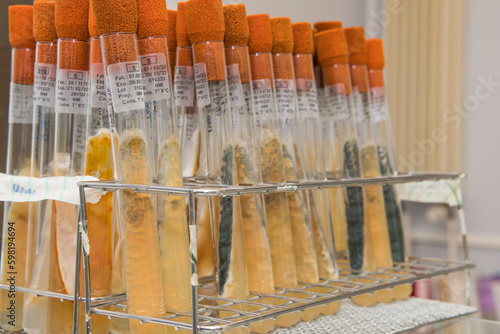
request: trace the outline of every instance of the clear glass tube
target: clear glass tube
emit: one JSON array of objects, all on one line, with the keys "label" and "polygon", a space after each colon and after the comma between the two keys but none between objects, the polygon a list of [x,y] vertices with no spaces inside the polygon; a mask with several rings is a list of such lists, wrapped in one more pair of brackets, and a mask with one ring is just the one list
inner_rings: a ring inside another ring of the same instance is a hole
[{"label": "clear glass tube", "polygon": [[[256,119],[253,106],[253,99],[248,51],[248,46],[232,46],[226,48],[226,58],[228,75],[229,99],[233,120],[233,128],[236,172],[237,184],[262,184],[260,165],[259,147],[255,135],[255,127]],[[235,201],[240,201],[243,229],[249,289],[255,292],[269,294],[274,293],[274,286],[271,253],[268,236],[264,202],[264,196],[260,194],[243,195]],[[252,331],[258,333],[265,333],[275,328],[275,320],[268,320],[251,324]]]},{"label": "clear glass tube", "polygon": [[[57,44],[50,42],[38,42],[36,46],[36,53],[34,81],[34,99],[33,103],[34,117],[34,122],[31,159],[31,177],[48,177],[53,175],[55,124],[55,100],[57,57]],[[52,200],[45,200],[40,202],[31,202],[29,220],[26,273],[26,284],[29,288],[48,291],[50,245],[52,244],[51,236]],[[26,294],[24,302],[23,329],[30,333],[47,331],[47,325],[48,297],[36,296],[32,294]]]},{"label": "clear glass tube", "polygon": [[[89,42],[70,39],[59,39],[56,78],[56,93],[55,110],[56,114],[55,133],[55,144],[53,176],[75,176],[84,175],[86,136],[88,87],[89,83],[88,63],[89,59]],[[76,244],[75,238],[78,226],[78,206],[55,200],[51,234],[51,246],[49,262],[49,291],[74,295]],[[72,327],[73,302],[49,299],[48,332],[68,332]]]},{"label": "clear glass tube", "polygon": [[[262,179],[264,183],[283,183],[285,179],[285,170],[281,140],[278,131],[278,115],[275,107],[274,90],[274,79],[272,54],[264,52],[250,55],[250,59],[254,105],[256,120],[255,136],[260,150],[260,162]],[[295,288],[297,284],[297,275],[295,259],[294,244],[288,199],[287,195],[283,193],[272,193],[264,196],[267,224],[267,230],[270,244],[274,285],[283,288]],[[300,321],[301,313],[294,313],[282,316],[277,319],[277,326],[290,326]]]},{"label": "clear glass tube", "polygon": [[[298,105],[298,121],[300,125],[301,137],[296,141],[296,145],[301,145],[304,153],[304,178],[310,180],[326,180],[324,157],[321,138],[320,115],[314,71],[312,54],[294,54],[293,59]],[[315,249],[318,265],[318,276],[325,279],[338,279],[338,273],[335,252],[333,228],[331,220],[329,194],[327,190],[311,190],[306,192],[313,230]],[[322,314],[332,314],[329,312],[338,310],[340,305],[337,301],[322,309]]]},{"label": "clear glass tube", "polygon": [[[152,130],[157,143],[157,181],[159,185],[171,187],[183,187],[180,148],[180,140],[178,134],[176,109],[174,108],[172,92],[170,85],[169,61],[167,41],[166,37],[149,37],[139,39],[139,48],[145,85],[146,109],[150,108],[155,116],[155,126]],[[163,280],[163,288],[166,310],[180,312],[189,312],[191,308],[191,266],[189,248],[188,225],[184,198],[180,196],[174,196],[158,195],[158,231],[159,235]]]},{"label": "clear glass tube", "polygon": [[[151,184],[155,167],[152,162],[149,130],[150,126],[146,119],[141,67],[135,33],[113,33],[100,36],[107,92],[110,102],[108,108],[112,124],[113,150],[113,155],[115,160],[116,176],[119,182],[135,184]],[[131,190],[118,191],[119,218],[121,223],[121,243],[123,255],[123,268],[126,286],[128,311],[134,314],[158,317],[164,314],[165,310],[162,286],[162,278],[155,198],[148,194],[136,193]],[[131,333],[165,333],[166,326],[151,324],[141,324],[137,321],[130,320]]]},{"label": "clear glass tube", "polygon": [[[12,48],[12,60],[9,107],[9,124],[7,150],[7,161],[6,172],[11,175],[30,176],[33,123],[33,72],[35,56],[35,50],[22,48]],[[4,208],[1,259],[1,283],[15,287],[25,287],[26,253],[28,231],[29,203],[15,203],[5,202]],[[17,291],[13,293],[3,289],[0,293],[0,324],[3,329],[10,332],[22,331],[23,300],[24,294]]]}]

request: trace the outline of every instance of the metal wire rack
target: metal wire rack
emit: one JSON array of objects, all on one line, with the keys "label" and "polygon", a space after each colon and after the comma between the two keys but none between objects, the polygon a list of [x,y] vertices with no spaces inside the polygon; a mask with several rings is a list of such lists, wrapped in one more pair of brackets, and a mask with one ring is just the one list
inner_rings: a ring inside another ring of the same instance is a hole
[{"label": "metal wire rack", "polygon": [[[322,181],[294,182],[273,184],[230,186],[212,185],[196,179],[186,179],[184,188],[165,187],[154,185],[140,185],[101,181],[79,183],[80,197],[80,207],[79,214],[80,228],[78,229],[75,284],[75,296],[25,288],[16,287],[16,291],[65,300],[77,300],[81,303],[75,303],[73,318],[74,322],[73,332],[78,334],[78,304],[85,303],[85,333],[91,333],[91,313],[117,318],[135,319],[143,323],[152,323],[172,326],[178,329],[188,329],[195,333],[216,333],[268,319],[274,319],[286,313],[301,312],[310,307],[329,304],[340,300],[389,288],[423,279],[459,271],[466,271],[466,290],[470,291],[470,278],[469,271],[473,266],[469,259],[465,229],[465,224],[460,224],[462,228],[462,242],[464,253],[464,261],[457,261],[423,258],[410,258],[408,262],[396,264],[393,268],[378,268],[374,271],[350,271],[347,263],[339,262],[339,280],[322,280],[317,284],[300,284],[297,289],[277,289],[275,293],[267,295],[254,293],[247,300],[234,300],[213,296],[206,292],[212,289],[210,283],[216,280],[212,277],[198,278],[196,264],[192,261],[192,311],[184,313],[167,313],[161,319],[127,313],[126,294],[120,294],[90,298],[90,287],[89,256],[83,252],[84,285],[85,297],[79,295],[82,241],[82,235],[88,231],[86,212],[85,188],[95,188],[107,191],[130,189],[136,192],[162,194],[188,197],[189,221],[190,226],[196,225],[195,216],[195,196],[238,196],[255,193],[288,192],[335,187],[359,186],[441,180],[454,180],[463,178],[465,174],[455,173],[414,173],[404,175],[374,178],[330,179]],[[0,289],[9,289],[8,285],[0,284]],[[204,294],[198,292],[203,288]]]}]

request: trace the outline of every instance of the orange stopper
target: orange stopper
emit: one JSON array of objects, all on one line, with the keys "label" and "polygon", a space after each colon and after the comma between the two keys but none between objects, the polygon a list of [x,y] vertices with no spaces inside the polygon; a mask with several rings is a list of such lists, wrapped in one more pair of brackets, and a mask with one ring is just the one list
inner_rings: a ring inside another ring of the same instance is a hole
[{"label": "orange stopper", "polygon": [[364,27],[350,27],[345,29],[345,33],[348,45],[349,51],[350,63],[353,65],[366,65],[367,61],[367,56],[366,43],[364,33]]},{"label": "orange stopper", "polygon": [[342,22],[340,21],[320,21],[314,23],[314,28],[317,29],[318,32],[320,32],[333,29],[337,29],[342,28]]},{"label": "orange stopper", "polygon": [[240,4],[235,5],[227,5],[223,7],[224,12],[225,30],[225,46],[228,47],[233,46],[248,45],[249,35],[249,29],[245,6],[246,5]]},{"label": "orange stopper", "polygon": [[292,53],[294,48],[293,41],[293,33],[290,18],[286,17],[271,18],[271,26],[273,42],[273,53]]},{"label": "orange stopper", "polygon": [[185,4],[187,30],[191,43],[195,44],[208,41],[223,41],[225,32],[223,8],[221,0],[190,0]]},{"label": "orange stopper", "polygon": [[176,27],[177,15],[177,11],[173,10],[168,10],[168,26],[167,37],[168,47],[170,52],[175,52],[176,46],[177,48]]},{"label": "orange stopper", "polygon": [[35,41],[50,42],[54,42],[57,40],[57,36],[54,19],[55,13],[55,5],[54,1],[40,0],[35,0],[33,4],[33,34]]},{"label": "orange stopper", "polygon": [[312,54],[314,51],[314,43],[312,29],[310,22],[301,22],[292,24],[293,38],[293,43],[294,47],[293,49],[293,53],[298,54],[304,53],[305,54]]},{"label": "orange stopper", "polygon": [[249,28],[249,53],[253,54],[261,52],[271,52],[273,48],[273,39],[270,19],[268,14],[259,14],[257,15],[251,15],[247,17],[248,24]]},{"label": "orange stopper", "polygon": [[137,33],[138,16],[136,0],[92,0],[93,4],[94,14],[99,35],[111,33],[122,32]]},{"label": "orange stopper", "polygon": [[89,13],[89,0],[55,0],[55,25],[58,37],[59,38],[65,38],[81,40],[88,40],[90,36],[89,33],[88,19]]},{"label": "orange stopper", "polygon": [[154,36],[167,36],[168,24],[168,15],[165,0],[137,0],[138,25],[137,34],[138,38],[142,38]]},{"label": "orange stopper", "polygon": [[187,31],[185,11],[185,2],[179,2],[178,5],[176,21],[176,38],[177,46],[191,46],[192,43],[190,42],[189,37]]},{"label": "orange stopper", "polygon": [[28,48],[35,49],[35,41],[33,35],[33,6],[23,5],[8,6],[9,28],[9,42],[13,48]]},{"label": "orange stopper", "polygon": [[332,29],[334,30],[329,30],[316,34],[316,38],[317,56],[321,66],[326,67],[336,64],[345,63],[349,63],[349,51],[344,30],[345,29]]},{"label": "orange stopper", "polygon": [[95,19],[93,5],[93,0],[90,0],[89,3],[89,18],[88,16],[89,33],[91,37],[98,37],[99,35],[96,24]]},{"label": "orange stopper", "polygon": [[367,55],[367,61],[368,69],[384,69],[385,65],[385,60],[382,40],[377,38],[372,39],[366,39]]}]

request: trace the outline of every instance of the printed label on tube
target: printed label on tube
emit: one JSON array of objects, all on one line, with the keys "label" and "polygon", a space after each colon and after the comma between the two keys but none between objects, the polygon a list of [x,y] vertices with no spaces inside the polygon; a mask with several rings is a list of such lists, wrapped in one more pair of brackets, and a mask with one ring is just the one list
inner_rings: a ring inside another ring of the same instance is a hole
[{"label": "printed label on tube", "polygon": [[344,120],[349,118],[349,110],[348,106],[347,97],[345,93],[345,88],[344,84],[336,84],[325,87],[325,97],[328,107],[329,115],[334,117],[338,120]]},{"label": "printed label on tube", "polygon": [[192,66],[175,66],[174,87],[174,97],[176,106],[189,107],[194,107],[194,91],[195,87],[194,78],[194,71]]},{"label": "printed label on tube", "polygon": [[11,83],[10,86],[9,112],[9,116],[8,123],[33,124],[33,85],[27,85]]},{"label": "printed label on tube", "polygon": [[57,68],[55,64],[35,63],[34,74],[33,98],[33,102],[35,105],[47,107],[55,107],[56,73]]},{"label": "printed label on tube", "polygon": [[57,69],[56,80],[56,103],[55,107],[57,113],[87,114],[87,107],[89,91],[89,72],[85,71],[61,69]]},{"label": "printed label on tube", "polygon": [[194,74],[195,78],[196,90],[197,101],[198,105],[202,107],[210,105],[210,96],[205,63],[198,63],[194,65]]},{"label": "printed label on tube", "polygon": [[315,81],[311,80],[303,79],[296,79],[297,93],[297,97],[298,107],[300,118],[319,118],[319,111],[318,98],[316,86]]},{"label": "printed label on tube", "polygon": [[269,79],[261,79],[252,81],[253,94],[254,100],[254,109],[257,116],[257,120],[265,120],[272,119],[274,115],[273,114],[274,109],[273,98],[273,93],[271,83]]},{"label": "printed label on tube", "polygon": [[91,69],[90,76],[91,76],[90,99],[91,108],[107,108],[106,94],[104,74],[104,68],[102,63],[95,63],[91,65]]},{"label": "printed label on tube", "polygon": [[276,100],[278,107],[280,111],[288,115],[287,117],[294,117],[295,115],[296,106],[295,95],[296,89],[294,80],[282,79],[275,79],[276,95]]},{"label": "printed label on tube", "polygon": [[380,122],[386,120],[388,115],[386,102],[385,91],[384,87],[375,87],[370,89],[370,96],[372,104],[373,118],[374,122]]},{"label": "printed label on tube", "polygon": [[359,93],[358,87],[353,87],[352,100],[353,98],[353,106],[354,108],[353,113],[357,122],[364,122],[370,120],[370,114],[368,98],[368,94],[364,93]]},{"label": "printed label on tube", "polygon": [[161,53],[151,54],[140,56],[141,62],[144,87],[144,97],[146,102],[168,100],[170,100],[171,96],[170,80],[168,74],[168,69],[165,54]]},{"label": "printed label on tube", "polygon": [[228,84],[230,107],[237,108],[242,107],[246,105],[241,81],[239,68],[238,64],[235,64],[227,66],[227,72]]},{"label": "printed label on tube", "polygon": [[109,83],[112,101],[115,112],[124,112],[143,109],[145,108],[144,92],[141,69],[141,63],[138,61],[131,61],[108,65],[108,71]]}]

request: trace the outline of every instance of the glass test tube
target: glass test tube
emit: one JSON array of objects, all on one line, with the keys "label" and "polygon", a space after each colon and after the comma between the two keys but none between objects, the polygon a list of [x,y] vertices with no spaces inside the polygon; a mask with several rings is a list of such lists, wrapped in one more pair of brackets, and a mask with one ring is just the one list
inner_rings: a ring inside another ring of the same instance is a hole
[{"label": "glass test tube", "polygon": [[[136,37],[134,33],[111,33],[100,36],[108,100],[108,111],[111,116],[112,124],[113,151],[117,178],[119,182],[133,184],[151,184],[154,167],[151,157],[150,126],[146,118],[141,66],[139,59]],[[118,200],[123,258],[123,266],[127,296],[128,313],[155,317],[162,316],[165,311],[162,281],[161,265],[156,213],[155,197],[146,193],[137,193],[131,190],[118,190]],[[130,320],[131,333],[165,333],[166,326],[151,324],[140,324],[139,321]]]},{"label": "glass test tube", "polygon": [[[49,42],[36,42],[36,55],[34,77],[34,94],[33,99],[34,123],[31,158],[31,177],[48,177],[53,175],[54,144],[55,132],[55,101],[57,58],[57,43]],[[26,284],[29,288],[37,290],[48,291],[50,246],[54,242],[51,238],[51,226],[53,201],[49,200],[38,202],[30,202],[30,209],[26,272]],[[38,296],[31,294],[26,294],[24,302],[23,329],[29,333],[37,333],[47,331],[48,297]]]},{"label": "glass test tube", "polygon": [[[35,50],[27,48],[12,48],[12,61],[8,120],[9,124],[7,150],[7,161],[6,172],[11,175],[30,176],[33,123],[33,75],[35,55]],[[26,251],[28,235],[29,202],[17,203],[5,202],[4,208],[1,259],[1,283],[11,286],[25,287]],[[22,319],[24,294],[19,292],[12,293],[2,289],[0,293],[0,325],[5,331],[14,332],[22,330]]]}]

